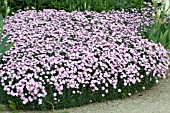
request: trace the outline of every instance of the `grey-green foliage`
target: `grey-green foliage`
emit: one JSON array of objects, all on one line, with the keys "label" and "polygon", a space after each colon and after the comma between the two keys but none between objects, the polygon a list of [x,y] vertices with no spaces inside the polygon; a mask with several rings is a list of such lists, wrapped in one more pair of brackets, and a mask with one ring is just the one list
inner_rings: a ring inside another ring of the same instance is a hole
[{"label": "grey-green foliage", "polygon": [[[7,44],[7,41],[9,37],[9,34],[7,34],[3,39],[2,35],[3,29],[5,18],[3,18],[3,15],[1,11],[0,13],[0,59],[1,59],[3,55],[4,55],[6,51],[10,49],[14,44],[14,42],[10,43]],[[6,7],[5,17],[6,16],[7,16],[10,11],[8,6],[7,5],[7,1],[4,2],[4,3]]]}]

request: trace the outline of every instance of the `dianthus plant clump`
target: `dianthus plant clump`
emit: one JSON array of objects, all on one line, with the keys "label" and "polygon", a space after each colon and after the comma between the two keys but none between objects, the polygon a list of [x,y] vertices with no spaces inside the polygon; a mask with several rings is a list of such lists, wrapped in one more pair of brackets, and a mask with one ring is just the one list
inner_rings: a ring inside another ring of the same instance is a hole
[{"label": "dianthus plant clump", "polygon": [[[48,94],[50,85],[52,95],[57,102],[63,94],[63,91],[72,89],[72,94],[83,94],[84,90],[81,90],[83,86],[86,89],[90,88],[94,92],[101,91],[101,97],[109,94],[110,89],[107,87],[111,87],[119,93],[125,88],[127,88],[134,84],[141,83],[144,79],[146,83],[151,81],[158,82],[159,78],[166,78],[166,72],[170,63],[167,50],[165,50],[163,46],[150,42],[142,37],[137,35],[141,20],[144,24],[149,25],[151,19],[148,13],[151,9],[144,8],[144,14],[138,13],[135,9],[131,9],[135,12],[131,13],[120,11],[114,11],[98,13],[93,11],[75,12],[67,13],[69,12],[46,9],[37,13],[35,10],[24,11],[20,11],[14,14],[14,16],[8,17],[4,29],[4,33],[10,31],[10,37],[9,41],[16,41],[15,45],[5,54],[2,60],[0,75],[1,85],[8,95],[19,97],[24,104],[35,102],[42,104],[44,99]],[[131,95],[130,89],[127,94]],[[139,87],[144,88],[145,84]]]}]

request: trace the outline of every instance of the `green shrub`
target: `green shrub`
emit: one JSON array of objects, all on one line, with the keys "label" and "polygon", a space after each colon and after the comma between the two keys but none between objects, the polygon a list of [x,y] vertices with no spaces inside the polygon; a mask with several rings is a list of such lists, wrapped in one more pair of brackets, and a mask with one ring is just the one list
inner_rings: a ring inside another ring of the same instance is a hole
[{"label": "green shrub", "polygon": [[[77,10],[78,11],[91,10],[99,12],[103,11],[107,11],[112,9],[116,9],[119,10],[123,8],[128,8],[132,7],[139,8],[142,6],[144,0],[9,0],[9,5],[11,8],[11,10],[15,12],[15,11],[20,9],[23,10],[26,8],[31,8],[33,7],[37,9],[37,10],[46,9],[50,9],[65,10],[70,12],[73,11]],[[3,4],[3,0],[1,0],[2,2]],[[149,0],[145,0],[147,1]]]}]

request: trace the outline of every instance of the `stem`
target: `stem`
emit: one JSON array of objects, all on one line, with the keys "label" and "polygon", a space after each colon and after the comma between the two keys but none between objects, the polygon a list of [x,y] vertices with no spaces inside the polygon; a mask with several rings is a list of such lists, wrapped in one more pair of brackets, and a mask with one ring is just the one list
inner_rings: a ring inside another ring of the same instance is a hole
[{"label": "stem", "polygon": [[51,104],[53,111],[54,112],[55,111],[54,106],[53,104],[45,99],[46,102],[50,104]]}]

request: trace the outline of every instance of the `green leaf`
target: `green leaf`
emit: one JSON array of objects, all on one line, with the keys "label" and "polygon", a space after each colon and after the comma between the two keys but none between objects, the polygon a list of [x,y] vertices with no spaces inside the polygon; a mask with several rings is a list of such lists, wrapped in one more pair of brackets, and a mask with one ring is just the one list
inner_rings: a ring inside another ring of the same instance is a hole
[{"label": "green leaf", "polygon": [[153,29],[152,29],[148,32],[150,32],[149,35],[149,39],[154,41],[155,43],[157,41],[158,37],[159,36],[155,34],[157,34],[157,30]]},{"label": "green leaf", "polygon": [[170,23],[168,23],[167,29],[170,29]]},{"label": "green leaf", "polygon": [[3,16],[1,12],[0,15],[0,43],[2,38],[2,32],[4,23],[3,20]]},{"label": "green leaf", "polygon": [[161,24],[160,29],[161,32],[164,33],[166,32],[166,29],[165,24]]},{"label": "green leaf", "polygon": [[6,10],[6,14],[7,16],[10,12],[10,8],[8,6]]},{"label": "green leaf", "polygon": [[0,30],[0,41],[1,43],[2,35],[2,30]]},{"label": "green leaf", "polygon": [[9,106],[12,110],[16,110],[16,106],[14,102],[10,100],[8,100]]},{"label": "green leaf", "polygon": [[4,24],[3,20],[3,16],[1,12],[0,15],[0,31],[2,29]]},{"label": "green leaf", "polygon": [[167,49],[170,51],[170,42],[166,48]]},{"label": "green leaf", "polygon": [[162,35],[160,37],[159,41],[165,48],[166,44],[166,38],[168,34],[169,30],[165,30],[167,31]]},{"label": "green leaf", "polygon": [[3,50],[7,42],[9,35],[8,33],[3,40],[1,45],[0,46],[0,52]]},{"label": "green leaf", "polygon": [[11,43],[4,47],[4,48],[1,53],[3,54],[1,56],[0,54],[0,59],[1,59],[5,52],[11,48],[15,43],[16,42],[13,42]]},{"label": "green leaf", "polygon": [[3,105],[1,103],[0,105],[0,111],[4,110],[3,109]]},{"label": "green leaf", "polygon": [[158,43],[159,43],[159,39],[162,32],[161,33],[159,29],[157,29],[154,35],[155,37],[155,42]]},{"label": "green leaf", "polygon": [[11,42],[11,43],[4,47],[3,51],[2,49],[2,54],[3,54],[12,47],[15,43],[16,42]]},{"label": "green leaf", "polygon": [[166,37],[166,41],[167,43],[165,47],[166,49],[169,44],[170,46],[170,28],[169,31]]}]

